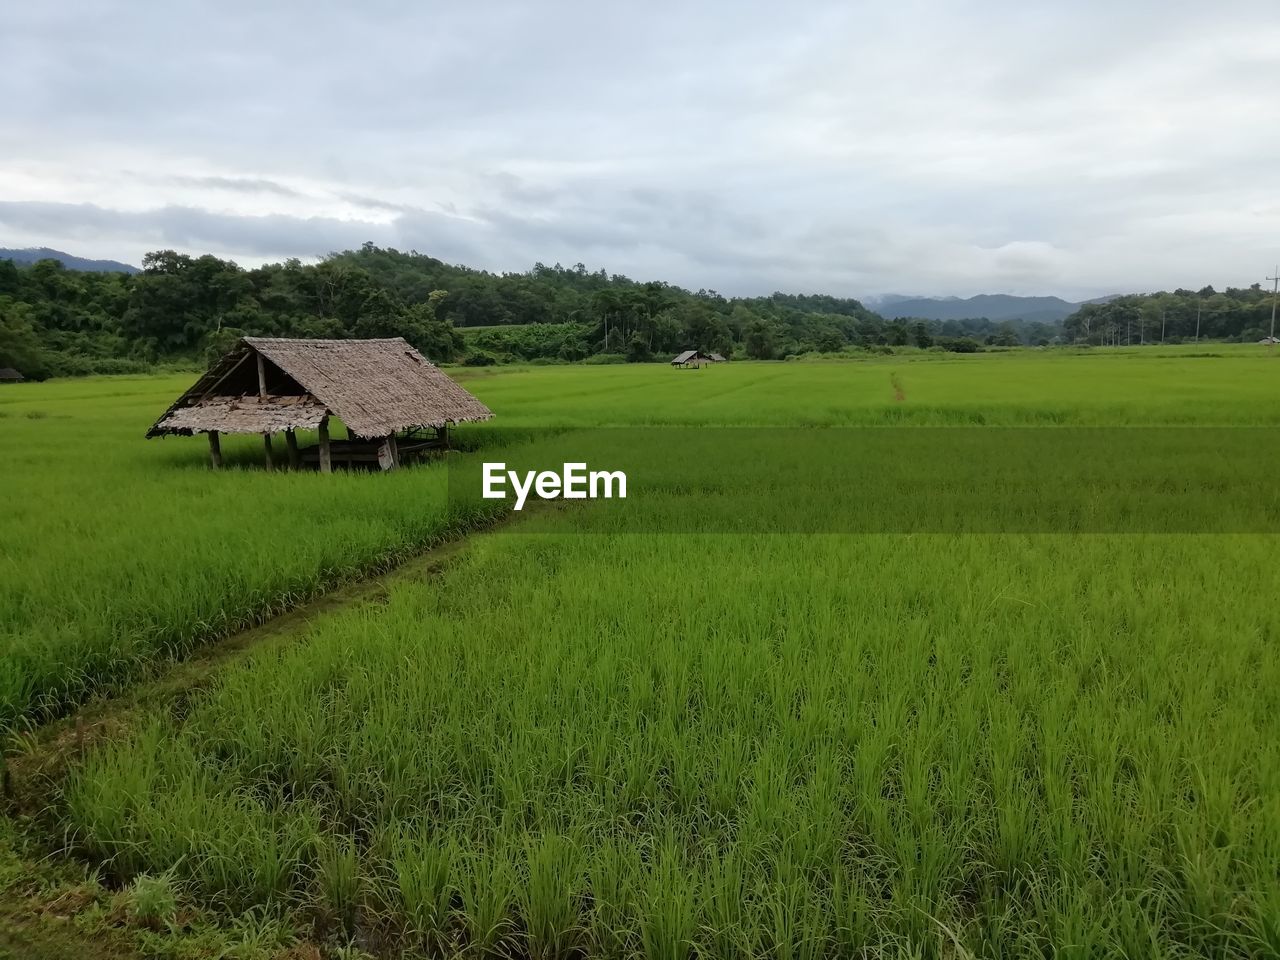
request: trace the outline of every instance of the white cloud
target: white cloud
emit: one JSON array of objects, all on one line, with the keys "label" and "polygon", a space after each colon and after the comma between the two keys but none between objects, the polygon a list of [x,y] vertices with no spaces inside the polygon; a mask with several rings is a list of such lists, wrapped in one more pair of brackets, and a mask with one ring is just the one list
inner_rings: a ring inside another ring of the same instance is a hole
[{"label": "white cloud", "polygon": [[322,253],[370,239],[499,270],[558,260],[734,293],[783,289],[865,294],[887,290],[940,294],[1007,292],[1087,296],[1119,290],[1252,282],[1280,255],[1271,173],[1280,157],[1280,131],[1267,121],[1280,59],[1280,27],[1267,0],[1042,3],[916,0],[877,5],[832,2],[684,4],[523,3],[310,5],[181,2],[159,6],[104,0],[85,7],[28,6],[12,13],[0,40],[0,83],[8,93],[0,143],[0,245],[29,243],[134,261],[159,244],[253,261]]}]

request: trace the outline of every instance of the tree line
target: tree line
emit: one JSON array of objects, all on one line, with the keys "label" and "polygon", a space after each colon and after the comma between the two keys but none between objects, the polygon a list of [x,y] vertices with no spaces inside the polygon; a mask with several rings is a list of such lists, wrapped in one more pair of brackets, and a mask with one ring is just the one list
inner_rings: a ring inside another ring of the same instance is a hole
[{"label": "tree line", "polygon": [[1257,283],[1248,288],[1228,288],[1220,293],[1209,285],[1196,292],[1184,289],[1167,292],[1120,296],[1101,303],[1086,304],[1063,321],[1065,333],[1073,342],[1101,346],[1116,346],[1220,340],[1256,342],[1270,335],[1273,295]]},{"label": "tree line", "polygon": [[435,362],[491,363],[509,360],[610,361],[664,359],[686,348],[756,359],[780,359],[791,355],[912,347],[974,352],[985,347],[1057,342],[1063,329],[1051,324],[1018,322],[887,320],[851,298],[775,293],[768,296],[727,298],[712,290],[692,291],[660,281],[643,282],[583,266],[537,265],[527,272],[498,274],[445,263],[430,256],[369,245],[329,255],[313,265],[294,259],[250,269],[210,255],[195,257],[166,250],[147,254],[138,274],[71,271],[52,259],[22,267],[0,259],[0,366],[14,366],[29,377],[141,371],[157,364],[204,362],[244,335],[330,338],[403,336]]}]

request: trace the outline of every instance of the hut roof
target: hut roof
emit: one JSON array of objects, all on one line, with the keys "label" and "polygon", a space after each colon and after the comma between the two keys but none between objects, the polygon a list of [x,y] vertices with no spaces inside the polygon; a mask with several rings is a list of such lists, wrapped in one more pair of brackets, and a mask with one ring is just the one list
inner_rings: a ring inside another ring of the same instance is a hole
[{"label": "hut roof", "polygon": [[16,369],[8,367],[0,368],[0,381],[21,381],[25,379],[23,375]]},{"label": "hut roof", "polygon": [[709,356],[709,359],[714,362],[726,362],[726,358],[722,355],[713,351]]},{"label": "hut roof", "polygon": [[673,364],[683,364],[698,357],[698,351],[694,350],[689,350],[681,353],[670,362]]},{"label": "hut roof", "polygon": [[[439,427],[445,424],[490,419],[491,411],[422,356],[402,338],[367,340],[324,340],[245,337],[171,406],[148,432],[147,437],[217,431],[229,433],[266,433],[289,429],[316,427],[327,414],[337,415],[355,436],[372,438],[415,427]],[[265,398],[259,396],[256,356],[262,356],[267,389]]]}]

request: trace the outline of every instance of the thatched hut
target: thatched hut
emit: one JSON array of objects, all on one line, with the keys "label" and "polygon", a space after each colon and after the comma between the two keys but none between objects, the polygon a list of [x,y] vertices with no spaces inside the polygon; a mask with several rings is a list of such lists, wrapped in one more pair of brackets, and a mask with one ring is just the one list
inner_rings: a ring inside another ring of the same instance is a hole
[{"label": "thatched hut", "polygon": [[698,367],[709,359],[706,355],[696,350],[688,350],[681,353],[671,360],[670,363],[673,367],[681,368]]},{"label": "thatched hut", "polygon": [[[262,434],[268,468],[274,467],[271,434],[284,433],[291,466],[314,461],[323,472],[330,472],[333,462],[376,462],[383,470],[397,466],[403,454],[447,445],[450,424],[490,419],[491,411],[422,356],[402,338],[367,340],[324,340],[245,337],[217,362],[158,419],[146,436],[208,434],[213,467],[221,466],[220,433]],[[316,429],[319,437],[317,446],[299,451],[295,431],[299,429]],[[329,417],[339,417],[350,436],[344,441],[329,439]]]},{"label": "thatched hut", "polygon": [[684,368],[699,368],[705,364],[723,362],[727,362],[725,357],[717,353],[708,353],[697,350],[686,350],[675,357],[669,362],[673,367]]},{"label": "thatched hut", "polygon": [[0,383],[11,382],[21,382],[26,378],[17,370],[10,367],[0,367]]}]

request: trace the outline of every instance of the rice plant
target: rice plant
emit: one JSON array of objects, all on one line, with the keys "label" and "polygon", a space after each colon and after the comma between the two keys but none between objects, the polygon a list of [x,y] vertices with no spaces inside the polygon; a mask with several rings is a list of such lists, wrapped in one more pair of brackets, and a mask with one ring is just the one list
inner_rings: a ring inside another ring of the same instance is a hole
[{"label": "rice plant", "polygon": [[[1280,657],[1273,533],[885,532],[788,534],[699,532],[718,495],[693,473],[671,473],[632,507],[657,525],[625,524],[593,507],[549,513],[477,538],[441,573],[396,584],[386,601],[321,616],[293,642],[257,652],[173,714],[160,707],[126,739],[94,750],[73,777],[60,808],[80,853],[120,878],[162,875],[229,916],[289,914],[338,942],[366,942],[373,927],[388,954],[548,957],[1264,957],[1280,955]],[[431,469],[378,477],[267,476],[247,469],[215,477],[196,468],[198,452],[165,445],[163,455],[130,451],[105,470],[112,507],[77,505],[71,481],[24,482],[39,515],[5,520],[17,550],[3,598],[19,626],[10,643],[62,622],[41,657],[23,663],[11,702],[24,711],[43,696],[72,700],[115,674],[103,664],[179,655],[228,609],[258,611],[280,599],[281,572],[313,585],[435,536],[448,491]],[[500,419],[479,441],[505,450],[503,429],[639,425],[1007,425],[1280,424],[1272,369],[1250,357],[1184,358],[1003,355],[968,359],[726,367],[675,379],[659,368],[510,370],[473,384]],[[784,469],[749,474],[761,517],[837,509],[854,493],[828,479],[803,490]],[[50,566],[29,559],[42,535],[65,557],[89,605],[60,610]],[[132,488],[173,524],[190,523],[189,538],[169,547],[131,522]],[[50,410],[33,432],[59,421],[46,386],[2,402]],[[134,419],[166,390],[141,380],[129,386]],[[269,507],[281,513],[274,538],[246,521]],[[52,441],[28,454],[48,476],[58,459]],[[341,532],[299,522],[319,502]],[[731,482],[718,488],[724,505],[745,494]],[[98,535],[66,543],[77,522]]]}]

